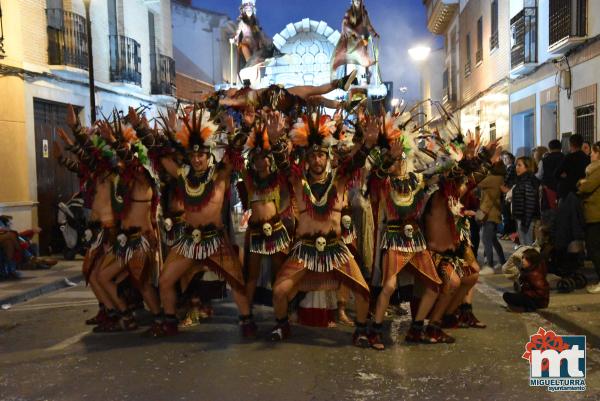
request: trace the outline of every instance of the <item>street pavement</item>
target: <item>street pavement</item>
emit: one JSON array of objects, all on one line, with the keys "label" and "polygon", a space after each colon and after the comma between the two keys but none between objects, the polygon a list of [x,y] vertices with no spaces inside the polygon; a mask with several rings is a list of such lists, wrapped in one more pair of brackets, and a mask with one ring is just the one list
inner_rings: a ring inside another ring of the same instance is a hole
[{"label": "street pavement", "polygon": [[536,400],[600,400],[600,352],[595,342],[588,339],[586,391],[579,393],[551,393],[542,388],[529,387],[529,363],[521,358],[530,335],[542,327],[560,334],[582,334],[581,328],[594,335],[600,334],[597,321],[599,296],[586,294],[580,291],[570,294],[552,294],[548,314],[513,314],[503,307],[499,288],[510,288],[510,282],[498,275],[482,278],[477,287],[474,311],[489,326],[485,329],[458,329],[449,331],[458,341],[450,345],[409,345],[402,341],[409,324],[409,316],[395,316],[386,321],[388,349],[382,352],[350,346],[352,329],[342,326],[332,329],[319,329],[293,325],[293,336],[284,343],[270,344],[265,338],[273,323],[271,308],[259,307],[255,310],[261,337],[252,341],[240,339],[237,323],[237,312],[232,301],[215,303],[216,316],[203,321],[197,326],[184,330],[179,336],[165,339],[148,339],[140,336],[141,331],[129,333],[95,334],[82,322],[96,312],[96,303],[91,293],[82,283],[43,295],[0,312],[0,400],[12,401],[131,400],[157,401],[186,400],[196,401],[231,400]]}]

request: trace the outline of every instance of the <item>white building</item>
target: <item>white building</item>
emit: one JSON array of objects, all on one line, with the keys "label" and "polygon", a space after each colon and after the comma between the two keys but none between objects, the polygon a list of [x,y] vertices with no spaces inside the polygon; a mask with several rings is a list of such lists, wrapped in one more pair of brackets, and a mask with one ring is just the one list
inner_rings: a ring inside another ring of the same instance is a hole
[{"label": "white building", "polygon": [[[77,178],[60,167],[54,159],[53,143],[57,141],[56,127],[65,126],[66,104],[73,104],[84,122],[89,123],[90,109],[87,42],[85,12],[83,0],[2,0],[2,21],[4,29],[4,57],[0,59],[0,134],[0,213],[14,216],[17,229],[39,225],[44,230],[40,238],[40,249],[44,252],[50,251],[59,233],[54,232],[57,202],[66,200],[78,189]],[[174,102],[174,68],[172,56],[170,0],[91,0],[90,8],[96,93],[95,94],[98,115],[111,113],[113,106],[121,110],[142,104],[161,107]]]},{"label": "white building", "polygon": [[532,147],[548,144],[551,139],[562,139],[564,144],[570,134],[581,133],[587,141],[593,142],[597,140],[597,88],[600,81],[600,44],[597,40],[600,36],[600,2],[588,0],[510,0],[511,31],[513,36],[511,54],[511,73],[512,79],[510,91],[511,130],[512,148],[518,153],[528,153]]},{"label": "white building", "polygon": [[[510,67],[509,6],[508,1],[500,0],[423,0],[427,10],[427,28],[433,33],[444,36],[445,56],[442,63],[444,68],[442,74],[442,95],[440,99],[448,110],[454,113],[455,122],[459,124],[463,132],[481,133],[485,140],[503,138],[502,145],[507,146],[509,139],[509,130],[508,75]],[[428,65],[439,61],[428,60]]]},{"label": "white building", "polygon": [[237,49],[233,49],[228,39],[234,36],[236,25],[227,15],[192,6],[191,0],[173,0],[171,4],[171,10],[173,30],[173,51],[176,67],[178,97],[185,100],[192,100],[197,99],[201,91],[213,90],[215,85],[228,82],[234,82],[237,74]]}]

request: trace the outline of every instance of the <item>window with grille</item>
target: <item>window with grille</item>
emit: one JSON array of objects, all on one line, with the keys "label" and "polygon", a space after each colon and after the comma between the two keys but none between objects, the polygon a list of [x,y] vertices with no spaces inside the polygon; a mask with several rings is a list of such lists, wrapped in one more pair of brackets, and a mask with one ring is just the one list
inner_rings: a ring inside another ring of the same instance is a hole
[{"label": "window with grille", "polygon": [[573,36],[578,37],[586,36],[587,28],[587,0],[550,0],[549,5],[549,44],[550,46],[565,39]]},{"label": "window with grille", "polygon": [[592,143],[595,141],[595,104],[591,104],[575,108],[575,114],[576,124],[575,122],[576,133],[581,135],[585,141]]},{"label": "window with grille", "polygon": [[490,138],[490,142],[492,142],[496,140],[496,123],[494,122],[492,123],[490,123],[490,134],[489,132]]},{"label": "window with grille", "polygon": [[515,68],[521,64],[534,63],[537,61],[537,7],[524,7],[516,16],[511,19],[511,33],[512,37],[511,56],[511,68]]},{"label": "window with grille", "polygon": [[466,59],[464,73],[465,77],[469,76],[471,72],[471,46],[470,33],[467,33],[466,38]]},{"label": "window with grille", "polygon": [[494,49],[499,47],[498,23],[498,4],[497,0],[493,0],[491,3],[491,26],[490,47],[490,51]]}]

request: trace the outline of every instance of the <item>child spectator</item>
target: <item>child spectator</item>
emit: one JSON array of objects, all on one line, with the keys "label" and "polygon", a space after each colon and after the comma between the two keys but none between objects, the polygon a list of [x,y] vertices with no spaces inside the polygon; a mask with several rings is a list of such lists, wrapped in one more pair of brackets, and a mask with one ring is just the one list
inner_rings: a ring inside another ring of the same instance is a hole
[{"label": "child spectator", "polygon": [[541,255],[536,249],[528,249],[523,252],[520,272],[519,277],[519,292],[515,293],[507,292],[503,294],[503,299],[507,304],[509,309],[515,312],[528,312],[547,307],[549,302],[549,285],[546,276],[547,273],[545,264],[542,259]]}]

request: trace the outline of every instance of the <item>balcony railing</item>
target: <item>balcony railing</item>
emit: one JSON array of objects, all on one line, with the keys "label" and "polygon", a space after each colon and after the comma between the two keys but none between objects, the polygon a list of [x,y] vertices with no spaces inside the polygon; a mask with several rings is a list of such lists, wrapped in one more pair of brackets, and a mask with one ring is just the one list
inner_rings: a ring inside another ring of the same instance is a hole
[{"label": "balcony railing", "polygon": [[121,82],[130,83],[141,86],[141,59],[140,44],[132,38],[120,35],[110,35],[110,78],[112,82]]},{"label": "balcony railing", "polygon": [[549,9],[549,45],[550,49],[560,45],[559,43],[571,37],[585,37],[587,33],[587,22],[586,18],[587,14],[587,0],[550,0]]},{"label": "balcony railing", "polygon": [[65,65],[87,70],[88,66],[87,36],[86,29],[86,21],[84,17],[72,12],[57,8],[46,9],[47,21],[48,43],[48,59],[50,65]]},{"label": "balcony railing", "polygon": [[176,86],[175,83],[176,79],[175,62],[172,58],[161,54],[150,54],[151,64],[152,79],[151,88],[152,94],[174,95]]},{"label": "balcony railing", "polygon": [[464,71],[464,76],[467,77],[471,74],[471,62],[472,61],[468,60],[465,62]]},{"label": "balcony railing", "polygon": [[520,66],[537,62],[537,7],[526,7],[511,19],[511,30],[513,40],[511,50],[511,69],[513,70]]},{"label": "balcony railing", "polygon": [[475,59],[476,57],[476,64],[479,64],[483,59],[483,52],[481,48],[479,48],[478,50],[477,48]]},{"label": "balcony railing", "polygon": [[499,47],[499,36],[498,31],[496,31],[492,33],[490,37],[490,51]]}]

